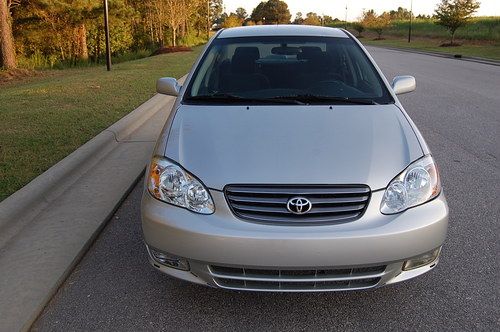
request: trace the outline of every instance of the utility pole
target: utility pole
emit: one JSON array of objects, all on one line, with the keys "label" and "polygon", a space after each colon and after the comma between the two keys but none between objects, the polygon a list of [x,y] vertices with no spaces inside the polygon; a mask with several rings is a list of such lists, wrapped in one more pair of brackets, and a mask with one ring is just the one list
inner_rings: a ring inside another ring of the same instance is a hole
[{"label": "utility pole", "polygon": [[347,31],[347,14],[348,8],[346,3],[345,12],[345,28]]},{"label": "utility pole", "polygon": [[411,39],[412,25],[412,18],[413,14],[412,9],[412,2],[414,1],[410,0],[410,17],[409,24],[408,39],[408,43],[411,43]]},{"label": "utility pole", "polygon": [[210,0],[207,0],[207,41],[210,40]]},{"label": "utility pole", "polygon": [[107,0],[103,0],[104,4],[104,22],[105,32],[106,52],[106,59],[107,71],[111,71],[111,57],[110,40],[109,27],[108,2]]}]

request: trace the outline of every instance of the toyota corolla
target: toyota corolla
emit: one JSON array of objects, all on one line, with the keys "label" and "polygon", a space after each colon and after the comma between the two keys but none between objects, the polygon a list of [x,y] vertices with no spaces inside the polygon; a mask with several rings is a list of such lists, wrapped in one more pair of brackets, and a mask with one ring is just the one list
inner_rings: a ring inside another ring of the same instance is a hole
[{"label": "toyota corolla", "polygon": [[350,33],[341,29],[285,25],[234,28],[220,31],[212,38],[182,85],[174,78],[161,78],[157,84],[157,92],[178,97],[158,141],[147,171],[142,204],[142,228],[150,262],[159,270],[175,277],[199,284],[227,289],[261,291],[329,291],[369,289],[406,280],[428,272],[436,266],[447,231],[448,209],[435,161],[425,141],[396,96],[416,89],[415,79],[410,76],[397,76],[389,83],[366,50]]}]

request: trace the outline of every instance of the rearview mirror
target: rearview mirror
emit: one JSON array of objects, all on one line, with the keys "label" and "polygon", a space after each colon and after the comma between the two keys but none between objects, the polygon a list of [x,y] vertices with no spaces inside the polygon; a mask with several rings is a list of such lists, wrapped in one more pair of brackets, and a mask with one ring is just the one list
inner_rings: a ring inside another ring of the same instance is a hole
[{"label": "rearview mirror", "polygon": [[393,80],[392,87],[396,95],[407,93],[414,91],[416,88],[416,81],[414,77],[412,76],[396,76]]},{"label": "rearview mirror", "polygon": [[173,96],[178,96],[179,92],[180,92],[181,86],[175,78],[167,77],[162,78],[158,79],[156,87],[157,92],[161,94]]}]

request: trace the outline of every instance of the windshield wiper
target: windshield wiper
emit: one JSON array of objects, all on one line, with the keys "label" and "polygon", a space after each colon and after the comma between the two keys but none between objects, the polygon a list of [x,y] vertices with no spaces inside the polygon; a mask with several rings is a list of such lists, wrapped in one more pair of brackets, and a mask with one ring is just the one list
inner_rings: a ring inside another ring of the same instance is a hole
[{"label": "windshield wiper", "polygon": [[192,96],[185,99],[188,101],[211,101],[243,103],[249,103],[253,104],[258,103],[285,104],[291,104],[304,105],[305,103],[299,100],[291,99],[263,98],[251,98],[225,93],[215,93],[217,94],[205,95]]},{"label": "windshield wiper", "polygon": [[375,101],[370,99],[354,98],[345,97],[327,96],[318,95],[310,94],[305,94],[303,95],[299,95],[285,96],[275,97],[275,99],[286,100],[295,100],[299,101],[303,103],[321,102],[338,103],[352,104],[363,105],[379,105]]}]

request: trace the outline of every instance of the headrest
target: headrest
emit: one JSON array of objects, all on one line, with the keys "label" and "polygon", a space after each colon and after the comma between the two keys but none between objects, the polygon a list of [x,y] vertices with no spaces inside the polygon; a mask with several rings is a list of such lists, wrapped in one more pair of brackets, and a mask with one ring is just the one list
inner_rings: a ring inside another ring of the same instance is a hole
[{"label": "headrest", "polygon": [[255,61],[260,58],[260,53],[258,47],[238,47],[235,51],[231,61],[231,72],[238,74],[244,74],[253,73],[255,70]]}]

